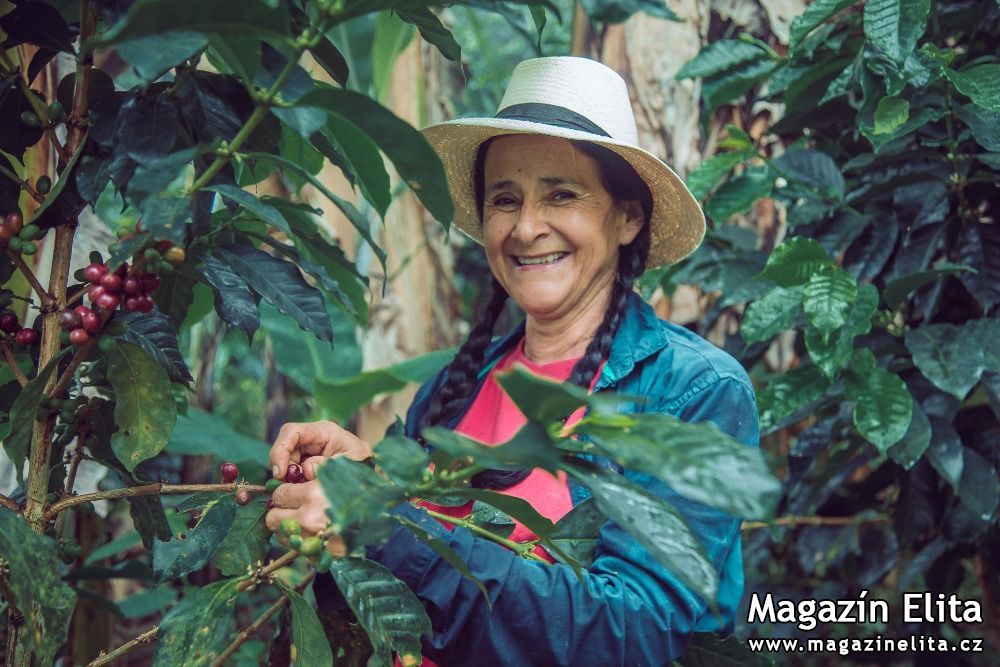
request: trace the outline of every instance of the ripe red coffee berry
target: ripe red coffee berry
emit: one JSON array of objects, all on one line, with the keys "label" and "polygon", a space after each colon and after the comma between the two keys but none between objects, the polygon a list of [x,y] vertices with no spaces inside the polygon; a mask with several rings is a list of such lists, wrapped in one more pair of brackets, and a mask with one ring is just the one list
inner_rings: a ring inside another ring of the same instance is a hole
[{"label": "ripe red coffee berry", "polygon": [[304,475],[301,468],[298,464],[290,463],[287,469],[285,477],[285,482],[292,483],[300,483],[305,481]]},{"label": "ripe red coffee berry", "polygon": [[115,274],[110,274],[102,277],[100,284],[107,292],[120,292],[123,284],[122,278]]},{"label": "ripe red coffee berry", "polygon": [[147,293],[138,297],[139,302],[139,311],[143,313],[147,313],[151,312],[155,308],[155,304],[152,298]]},{"label": "ripe red coffee berry", "polygon": [[120,302],[119,295],[106,292],[96,300],[96,305],[103,310],[112,311],[116,309]]},{"label": "ripe red coffee berry", "polygon": [[14,212],[8,213],[4,220],[4,224],[5,228],[12,230],[12,235],[18,235],[23,227],[23,217],[21,213],[15,210]]},{"label": "ripe red coffee berry", "polygon": [[107,274],[107,267],[102,264],[97,263],[93,263],[84,268],[84,277],[88,282],[95,283],[99,282],[103,276]]},{"label": "ripe red coffee berry", "polygon": [[60,325],[63,330],[73,330],[82,326],[82,318],[80,314],[74,310],[67,309],[60,312]]},{"label": "ripe red coffee berry", "polygon": [[105,288],[99,284],[93,285],[88,289],[88,296],[92,303],[96,304],[100,297],[106,293]]},{"label": "ripe red coffee berry", "polygon": [[142,287],[147,292],[155,291],[161,285],[161,279],[156,273],[144,273],[141,278]]},{"label": "ripe red coffee berry", "polygon": [[236,503],[241,506],[245,506],[249,504],[251,500],[250,492],[245,489],[240,489],[236,494]]},{"label": "ripe red coffee berry", "polygon": [[129,295],[136,295],[142,292],[142,283],[138,278],[130,277],[125,279],[123,286],[123,291]]},{"label": "ripe red coffee berry", "polygon": [[221,465],[221,475],[223,483],[231,483],[236,481],[239,476],[239,470],[237,464],[230,462],[226,462]]},{"label": "ripe red coffee berry", "polygon": [[13,313],[7,312],[0,316],[0,330],[8,334],[17,332],[21,329],[17,316]]},{"label": "ripe red coffee berry", "polygon": [[25,346],[30,346],[38,339],[38,332],[31,328],[22,328],[15,336],[15,341],[18,345]]},{"label": "ripe red coffee berry", "polygon": [[123,262],[115,271],[114,274],[124,280],[127,277],[129,266],[127,262]]},{"label": "ripe red coffee berry", "polygon": [[140,310],[142,304],[142,300],[138,297],[127,297],[124,302],[124,308],[130,312],[134,312]]},{"label": "ripe red coffee berry", "polygon": [[77,346],[82,345],[89,341],[90,337],[88,333],[83,329],[75,329],[69,333],[69,337],[70,343]]},{"label": "ripe red coffee berry", "polygon": [[91,311],[82,316],[82,323],[84,331],[89,334],[96,334],[100,332],[101,328],[101,321],[99,316],[95,313]]},{"label": "ripe red coffee berry", "polygon": [[83,305],[79,305],[72,309],[82,317],[93,311],[88,307]]}]

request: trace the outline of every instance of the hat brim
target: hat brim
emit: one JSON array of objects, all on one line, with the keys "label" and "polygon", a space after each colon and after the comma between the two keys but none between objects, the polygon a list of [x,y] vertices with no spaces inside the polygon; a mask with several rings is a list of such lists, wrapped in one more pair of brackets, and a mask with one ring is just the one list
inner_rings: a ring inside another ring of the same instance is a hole
[{"label": "hat brim", "polygon": [[650,249],[646,268],[676,263],[691,254],[701,243],[705,234],[705,218],[700,205],[677,174],[658,158],[643,149],[592,133],[521,120],[494,118],[474,118],[446,121],[428,127],[421,131],[442,160],[455,207],[454,225],[476,242],[482,244],[481,226],[475,203],[473,176],[474,161],[479,146],[490,138],[506,134],[538,134],[599,144],[615,152],[628,161],[649,187],[653,198],[653,206],[650,222]]}]

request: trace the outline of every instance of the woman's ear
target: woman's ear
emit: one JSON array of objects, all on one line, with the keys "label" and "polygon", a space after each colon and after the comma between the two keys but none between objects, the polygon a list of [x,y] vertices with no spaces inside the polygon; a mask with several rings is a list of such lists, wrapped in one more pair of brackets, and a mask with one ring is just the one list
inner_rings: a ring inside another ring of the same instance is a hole
[{"label": "woman's ear", "polygon": [[620,233],[619,241],[621,245],[627,245],[635,239],[642,227],[646,223],[642,208],[638,201],[630,200],[621,204],[625,217]]}]

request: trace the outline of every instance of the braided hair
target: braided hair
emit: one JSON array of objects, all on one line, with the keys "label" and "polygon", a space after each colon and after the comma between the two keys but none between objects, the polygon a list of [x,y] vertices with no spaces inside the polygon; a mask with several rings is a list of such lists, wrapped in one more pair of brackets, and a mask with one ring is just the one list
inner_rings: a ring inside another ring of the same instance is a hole
[{"label": "braided hair", "polygon": [[[610,351],[611,345],[623,317],[628,297],[634,282],[644,272],[650,245],[649,221],[652,213],[652,197],[648,187],[626,160],[611,150],[588,142],[572,141],[573,145],[597,163],[599,178],[603,186],[618,204],[636,200],[642,208],[645,222],[633,241],[619,249],[618,267],[609,306],[601,323],[583,355],[575,364],[567,381],[588,390],[595,375]],[[489,297],[481,309],[475,325],[448,368],[445,382],[433,398],[421,421],[420,429],[448,422],[458,415],[470,399],[484,361],[485,351],[491,341],[495,324],[503,311],[509,295],[494,276],[491,283]],[[481,488],[504,489],[519,483],[530,474],[531,470],[486,470],[473,477],[471,485]],[[474,188],[478,212],[483,210],[485,184],[485,158],[491,139],[479,146],[473,170]]]}]

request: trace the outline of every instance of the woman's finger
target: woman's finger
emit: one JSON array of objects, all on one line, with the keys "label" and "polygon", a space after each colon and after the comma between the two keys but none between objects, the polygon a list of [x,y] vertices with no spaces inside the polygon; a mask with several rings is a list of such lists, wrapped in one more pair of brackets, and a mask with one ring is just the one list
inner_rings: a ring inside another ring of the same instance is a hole
[{"label": "woman's finger", "polygon": [[299,463],[305,475],[307,481],[315,480],[317,477],[319,467],[331,457],[321,456],[310,456]]},{"label": "woman's finger", "polygon": [[282,426],[270,452],[270,460],[273,476],[280,479],[284,479],[288,464],[293,461],[297,463],[306,455],[323,454],[330,444],[330,428],[331,422],[313,422],[301,423],[289,422]]}]

